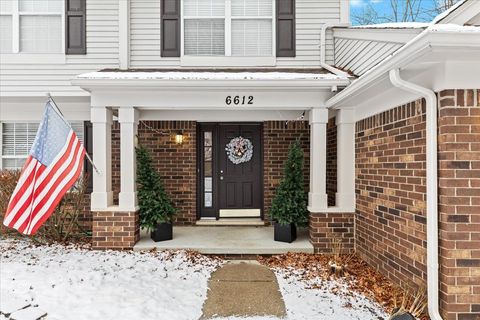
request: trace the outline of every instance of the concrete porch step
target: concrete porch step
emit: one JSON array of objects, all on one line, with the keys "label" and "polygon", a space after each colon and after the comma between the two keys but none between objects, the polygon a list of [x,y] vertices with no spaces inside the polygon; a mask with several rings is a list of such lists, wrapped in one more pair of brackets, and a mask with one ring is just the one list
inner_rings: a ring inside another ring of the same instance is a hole
[{"label": "concrete porch step", "polygon": [[133,247],[133,251],[150,250],[155,248],[159,250],[173,249],[171,250],[187,249],[197,251],[204,254],[233,255],[261,255],[280,254],[290,252],[296,252],[313,253],[314,249],[309,240],[307,229],[298,230],[298,239],[292,243],[286,243],[274,241],[273,227],[237,226],[191,226],[183,227],[179,226],[173,228],[173,240],[158,242],[154,242],[146,232],[141,232],[141,240]]},{"label": "concrete porch step", "polygon": [[201,226],[263,226],[265,225],[264,221],[259,218],[221,218],[217,220],[215,219],[201,219],[196,221],[196,225]]}]

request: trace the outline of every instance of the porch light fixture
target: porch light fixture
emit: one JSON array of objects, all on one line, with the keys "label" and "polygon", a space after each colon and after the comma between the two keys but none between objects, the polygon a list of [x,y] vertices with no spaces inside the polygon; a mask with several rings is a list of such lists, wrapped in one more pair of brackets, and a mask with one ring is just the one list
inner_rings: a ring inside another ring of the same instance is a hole
[{"label": "porch light fixture", "polygon": [[180,145],[183,144],[184,138],[183,133],[181,132],[177,132],[175,135],[175,143]]}]

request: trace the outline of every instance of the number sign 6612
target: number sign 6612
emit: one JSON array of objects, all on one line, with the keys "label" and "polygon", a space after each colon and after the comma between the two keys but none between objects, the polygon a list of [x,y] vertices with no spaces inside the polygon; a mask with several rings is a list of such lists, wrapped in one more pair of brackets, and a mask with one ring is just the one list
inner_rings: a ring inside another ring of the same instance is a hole
[{"label": "number sign 6612", "polygon": [[227,96],[225,100],[225,103],[228,105],[253,105],[253,96]]}]

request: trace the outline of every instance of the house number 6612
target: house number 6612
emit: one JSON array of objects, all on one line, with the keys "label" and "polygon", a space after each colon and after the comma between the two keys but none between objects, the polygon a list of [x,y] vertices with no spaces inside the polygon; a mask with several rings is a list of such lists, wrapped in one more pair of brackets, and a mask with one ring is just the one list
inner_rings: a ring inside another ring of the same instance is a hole
[{"label": "house number 6612", "polygon": [[248,104],[249,105],[253,105],[253,96],[227,96],[225,100],[225,103],[228,105],[244,105]]}]

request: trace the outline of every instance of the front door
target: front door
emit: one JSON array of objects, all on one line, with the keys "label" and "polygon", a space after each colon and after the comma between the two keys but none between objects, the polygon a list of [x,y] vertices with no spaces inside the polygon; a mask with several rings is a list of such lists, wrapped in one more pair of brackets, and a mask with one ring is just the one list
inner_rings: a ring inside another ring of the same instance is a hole
[{"label": "front door", "polygon": [[261,134],[262,136],[262,124],[255,123],[241,124],[201,124],[199,131],[199,153],[200,159],[199,178],[199,191],[198,198],[199,202],[200,218],[228,218],[261,217],[262,213],[263,193],[263,152]]}]

